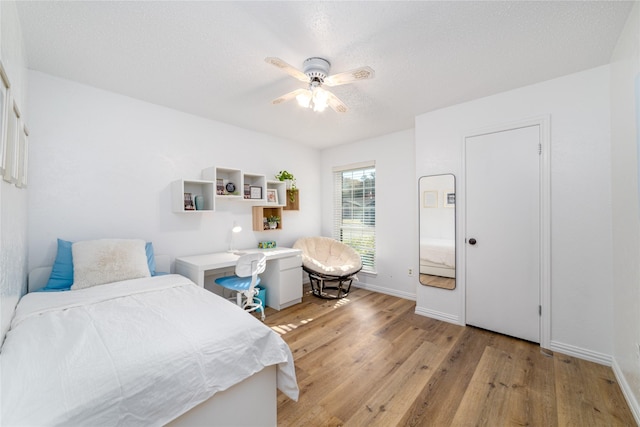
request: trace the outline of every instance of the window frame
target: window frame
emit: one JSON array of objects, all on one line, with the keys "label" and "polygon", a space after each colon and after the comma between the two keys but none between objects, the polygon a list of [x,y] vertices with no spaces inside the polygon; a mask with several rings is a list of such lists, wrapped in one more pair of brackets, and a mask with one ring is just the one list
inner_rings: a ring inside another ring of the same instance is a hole
[{"label": "window frame", "polygon": [[[368,161],[333,167],[334,197],[334,212],[332,237],[352,247],[361,255],[363,263],[362,273],[377,274],[376,265],[376,228],[375,219],[376,215],[375,200],[376,187],[375,178],[375,161]],[[354,191],[354,189],[344,190],[344,173],[358,174],[372,169],[373,185],[368,187],[363,181],[362,195],[348,200],[352,202],[361,201],[360,206],[353,202],[354,210],[360,210],[354,217],[354,211],[350,211],[351,221],[356,221],[360,218],[360,222],[353,222],[345,226],[345,200],[343,196],[345,191]],[[347,230],[354,236],[355,244],[345,241],[344,237]],[[364,191],[373,189],[372,199],[367,203]]]}]

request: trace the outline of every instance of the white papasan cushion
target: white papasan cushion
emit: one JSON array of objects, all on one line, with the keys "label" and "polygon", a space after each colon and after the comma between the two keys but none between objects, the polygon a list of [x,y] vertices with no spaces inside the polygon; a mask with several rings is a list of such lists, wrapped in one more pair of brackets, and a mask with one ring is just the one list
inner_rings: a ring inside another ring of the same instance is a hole
[{"label": "white papasan cushion", "polygon": [[334,239],[326,237],[308,237],[299,239],[294,243],[293,247],[302,251],[302,258],[303,264],[307,269],[328,275],[337,276],[346,276],[357,272],[362,268],[361,257],[353,248]]},{"label": "white papasan cushion", "polygon": [[108,283],[150,276],[145,249],[146,241],[135,239],[100,239],[73,243],[72,252],[74,274],[74,282],[70,290],[77,290]]}]

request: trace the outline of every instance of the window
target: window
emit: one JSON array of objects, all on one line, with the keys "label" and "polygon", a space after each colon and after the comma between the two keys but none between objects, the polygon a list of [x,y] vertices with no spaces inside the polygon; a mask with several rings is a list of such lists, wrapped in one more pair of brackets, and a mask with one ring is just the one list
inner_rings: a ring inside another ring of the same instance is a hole
[{"label": "window", "polygon": [[333,237],[338,240],[352,247],[361,255],[364,272],[375,272],[375,161],[334,168],[334,226]]}]

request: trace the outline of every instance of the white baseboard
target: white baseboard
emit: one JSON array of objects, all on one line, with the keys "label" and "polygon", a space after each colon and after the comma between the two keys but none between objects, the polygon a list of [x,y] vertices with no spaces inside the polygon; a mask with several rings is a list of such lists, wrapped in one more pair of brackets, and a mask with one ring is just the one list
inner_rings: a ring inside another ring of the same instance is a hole
[{"label": "white baseboard", "polygon": [[411,293],[394,290],[391,290],[387,288],[377,286],[355,281],[353,283],[354,287],[365,289],[367,290],[385,294],[401,298],[410,300],[415,301],[417,297],[415,293]]},{"label": "white baseboard", "polygon": [[555,341],[551,341],[549,350],[565,354],[574,357],[590,361],[610,367],[612,364],[612,357],[609,355],[585,349],[575,346]]},{"label": "white baseboard", "polygon": [[424,316],[432,318],[438,320],[462,326],[466,326],[461,321],[459,317],[451,315],[450,314],[422,308],[416,307],[415,313]]},{"label": "white baseboard", "polygon": [[612,365],[613,372],[627,402],[637,424],[640,425],[640,405],[631,387],[627,381],[624,375],[615,358],[613,358]]}]

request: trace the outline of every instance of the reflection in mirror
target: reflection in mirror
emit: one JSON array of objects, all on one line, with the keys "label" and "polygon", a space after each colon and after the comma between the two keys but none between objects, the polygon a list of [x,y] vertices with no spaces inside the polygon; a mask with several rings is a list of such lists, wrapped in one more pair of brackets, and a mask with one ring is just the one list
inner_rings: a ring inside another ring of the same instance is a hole
[{"label": "reflection in mirror", "polygon": [[420,269],[419,280],[422,285],[431,286],[447,289],[454,289],[456,285],[455,262],[456,255],[455,244],[455,178],[453,174],[445,174],[441,175],[425,176],[419,179],[420,208],[419,213],[419,235],[420,240],[419,253]]}]

